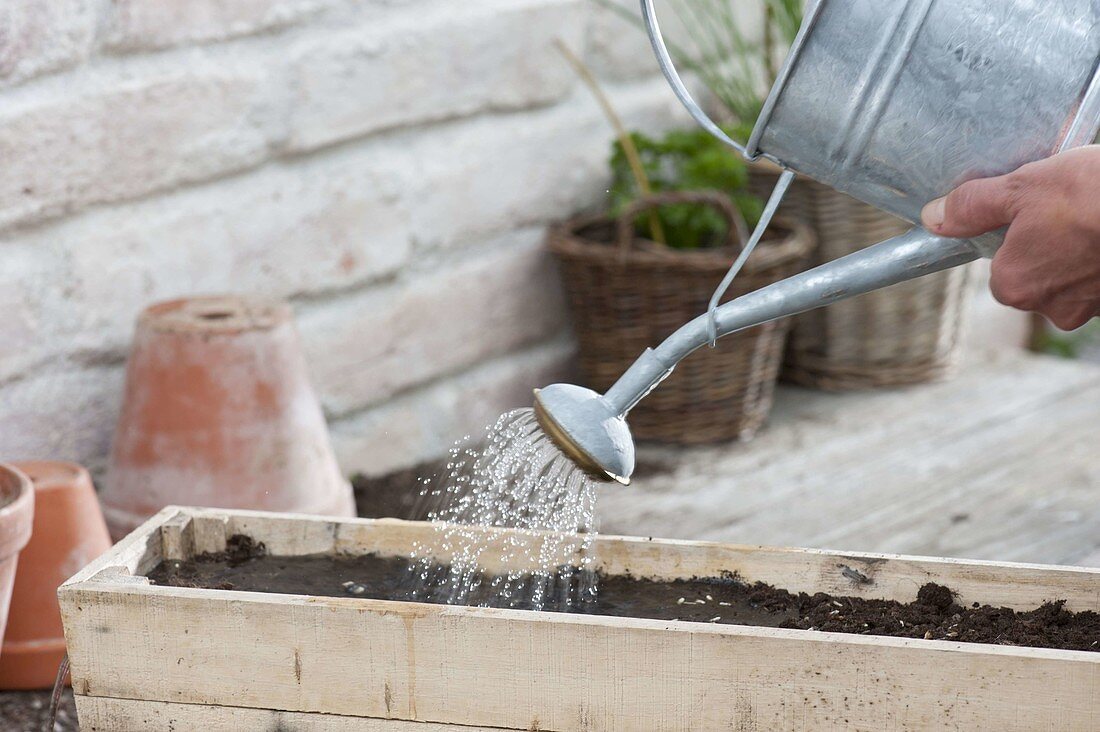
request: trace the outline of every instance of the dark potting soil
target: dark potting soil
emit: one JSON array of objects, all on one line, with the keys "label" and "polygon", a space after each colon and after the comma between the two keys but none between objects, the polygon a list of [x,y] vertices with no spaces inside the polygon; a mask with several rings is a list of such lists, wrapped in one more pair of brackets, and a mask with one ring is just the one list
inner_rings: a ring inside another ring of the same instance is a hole
[{"label": "dark potting soil", "polygon": [[[662,581],[622,575],[599,575],[597,600],[577,612],[597,615],[796,629],[1100,652],[1100,613],[1066,611],[1063,601],[1047,603],[1034,610],[1022,612],[985,605],[959,606],[951,589],[933,583],[923,586],[912,603],[817,594],[794,593],[762,583],[745,583],[734,575]],[[201,555],[192,560],[163,562],[148,575],[153,582],[164,585],[337,597],[406,600],[410,596],[406,583],[411,562],[405,558],[370,555],[312,555],[285,557],[267,555],[263,545],[243,536],[232,536],[224,553]],[[490,604],[487,588],[480,597],[476,591],[469,604]],[[509,607],[526,609],[521,599]]]},{"label": "dark potting soil", "polygon": [[[49,710],[52,693],[51,689],[41,691],[0,691],[0,730],[7,732],[42,732],[48,729],[49,719]],[[79,732],[79,728],[74,699],[71,689],[64,689],[51,732]]]}]

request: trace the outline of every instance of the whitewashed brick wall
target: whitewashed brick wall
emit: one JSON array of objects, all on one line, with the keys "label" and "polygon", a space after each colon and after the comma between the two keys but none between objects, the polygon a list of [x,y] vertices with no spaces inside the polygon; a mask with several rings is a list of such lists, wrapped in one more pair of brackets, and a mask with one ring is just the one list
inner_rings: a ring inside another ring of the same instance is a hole
[{"label": "whitewashed brick wall", "polygon": [[383,473],[442,455],[452,439],[475,430],[505,408],[529,402],[529,389],[566,373],[573,353],[556,273],[540,245],[545,225],[599,200],[605,186],[610,128],[551,44],[558,37],[587,57],[630,124],[653,130],[681,118],[671,94],[657,77],[642,35],[583,0],[3,0],[0,14],[0,458],[56,457],[103,467],[119,405],[125,357],[136,313],[152,301],[183,295],[236,292],[288,298],[295,304],[308,358],[345,470]]}]

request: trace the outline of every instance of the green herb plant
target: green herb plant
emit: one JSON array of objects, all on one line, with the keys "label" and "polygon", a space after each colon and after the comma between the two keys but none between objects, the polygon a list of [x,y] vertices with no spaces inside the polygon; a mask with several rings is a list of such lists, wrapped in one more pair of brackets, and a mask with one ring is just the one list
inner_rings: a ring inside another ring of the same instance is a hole
[{"label": "green herb plant", "polygon": [[[732,150],[700,128],[672,131],[659,138],[653,138],[638,132],[631,133],[630,138],[652,192],[714,190],[728,193],[750,228],[758,221],[763,209],[763,201],[747,192],[748,166]],[[711,206],[684,203],[660,206],[656,214],[667,245],[677,249],[697,249],[723,245],[727,236],[727,226],[721,214]],[[611,212],[617,216],[640,196],[635,175],[620,140],[613,143],[610,163],[612,180],[609,192]],[[637,222],[640,233],[646,230],[649,220],[644,213]]]},{"label": "green herb plant", "polygon": [[[745,192],[748,176],[745,163],[720,142],[699,128],[670,132],[658,140],[637,132],[629,133],[593,74],[586,64],[559,39],[557,45],[559,51],[593,94],[616,133],[611,159],[612,183],[609,192],[611,212],[616,217],[637,198],[668,191],[714,190],[728,192],[748,225],[758,221],[763,203]],[[680,249],[720,246],[728,236],[728,226],[720,214],[712,208],[695,204],[670,204],[641,213],[634,225],[641,236],[647,234],[656,242]]]},{"label": "green herb plant", "polygon": [[[666,0],[687,33],[685,43],[666,39],[672,57],[683,70],[693,73],[711,92],[728,135],[745,142],[763,105],[764,92],[771,88],[779,72],[777,49],[790,47],[802,20],[802,0]],[[747,192],[748,168],[740,156],[700,128],[695,127],[654,138],[634,132],[624,148],[622,135],[612,147],[611,165],[610,207],[616,216],[635,200],[650,192],[716,190],[728,193],[750,227],[758,221],[765,203]],[[639,234],[659,232],[667,245],[679,249],[695,249],[722,245],[726,238],[726,223],[715,209],[697,204],[673,204],[660,207],[655,222],[651,213],[637,222]],[[762,27],[745,28],[735,11],[737,2],[757,2],[761,7]],[[611,0],[594,0],[641,28],[638,11]],[[639,186],[638,158],[644,171],[645,188]]]}]

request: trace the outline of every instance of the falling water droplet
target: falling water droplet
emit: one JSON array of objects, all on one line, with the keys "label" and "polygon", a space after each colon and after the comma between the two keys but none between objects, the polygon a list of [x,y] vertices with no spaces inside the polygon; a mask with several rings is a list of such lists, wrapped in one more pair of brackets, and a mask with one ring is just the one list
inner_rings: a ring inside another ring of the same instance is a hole
[{"label": "falling water droplet", "polygon": [[[407,583],[411,600],[579,612],[596,600],[596,588],[592,541],[597,529],[595,513],[596,483],[544,435],[531,408],[506,413],[487,429],[481,444],[458,444],[451,450],[449,462],[441,475],[423,484],[421,514],[439,525],[431,546],[415,545],[412,554],[414,561]],[[485,531],[483,527],[499,527],[519,530],[500,538]],[[482,586],[488,564],[495,574]]]}]

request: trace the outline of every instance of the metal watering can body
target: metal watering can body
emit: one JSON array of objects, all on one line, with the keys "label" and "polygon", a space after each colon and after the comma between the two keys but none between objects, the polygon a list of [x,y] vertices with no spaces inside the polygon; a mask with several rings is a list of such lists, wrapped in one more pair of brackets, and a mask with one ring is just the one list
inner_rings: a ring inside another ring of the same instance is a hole
[{"label": "metal watering can body", "polygon": [[992,255],[1003,241],[1003,232],[968,240],[942,238],[919,228],[718,306],[720,295],[766,227],[797,171],[916,224],[925,204],[971,179],[1009,173],[1023,165],[1093,141],[1100,130],[1100,0],[817,0],[808,7],[799,33],[746,146],[728,137],[696,103],[678,75],[660,33],[652,0],[640,0],[645,24],[663,72],[681,101],[699,124],[750,159],[767,158],[785,169],[755,234],[713,298],[709,312],[684,325],[656,348],[648,349],[604,395],[563,383],[536,392],[535,413],[558,445],[591,473],[627,481],[634,468],[634,447],[624,416],[689,354],[720,336]]},{"label": "metal watering can body", "polygon": [[[969,180],[1006,174],[1027,163],[1094,141],[1100,124],[1100,1],[1086,0],[819,0],[807,10],[803,26],[744,152],[749,157],[763,156],[915,224],[924,205]],[[976,243],[983,252],[990,255],[1004,237],[997,235]]]},{"label": "metal watering can body", "polygon": [[[697,122],[751,160],[763,157],[916,224],[923,205],[971,179],[1006,174],[1023,165],[1093,141],[1100,130],[1100,0],[813,0],[807,8],[802,26],[746,146],[728,138],[697,104],[679,77],[662,39],[652,0],[640,0],[646,28],[665,76]],[[980,253],[991,256],[1004,238],[999,233],[974,241]]]}]

